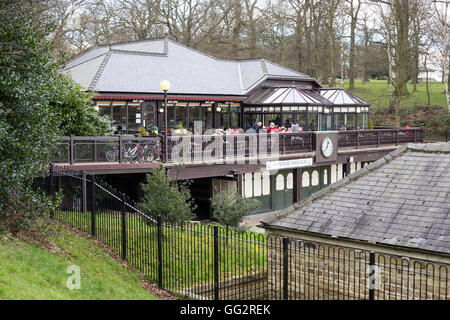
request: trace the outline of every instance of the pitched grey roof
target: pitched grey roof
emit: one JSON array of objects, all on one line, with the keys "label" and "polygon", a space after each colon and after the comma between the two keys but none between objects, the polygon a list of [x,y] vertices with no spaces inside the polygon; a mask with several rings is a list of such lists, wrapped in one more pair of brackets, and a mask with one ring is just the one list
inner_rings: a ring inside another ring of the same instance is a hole
[{"label": "pitched grey roof", "polygon": [[268,77],[302,79],[315,80],[303,74],[262,59],[246,60],[242,61],[217,59],[193,49],[167,39],[159,39],[104,46],[94,48],[68,62],[63,68],[63,72],[71,74],[72,78],[87,89],[102,92],[160,93],[159,83],[166,78],[171,82],[171,93],[184,94],[209,94],[232,95],[244,95],[256,85]]},{"label": "pitched grey roof", "polygon": [[284,211],[278,218],[261,222],[266,226],[279,227],[337,237],[419,249],[450,254],[450,143],[439,143],[435,144],[410,144],[394,151],[377,161],[352,174]]}]

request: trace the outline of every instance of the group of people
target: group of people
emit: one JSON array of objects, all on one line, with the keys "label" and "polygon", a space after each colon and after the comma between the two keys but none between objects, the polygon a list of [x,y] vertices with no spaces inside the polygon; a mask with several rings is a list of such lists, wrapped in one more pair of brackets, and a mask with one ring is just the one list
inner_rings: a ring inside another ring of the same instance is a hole
[{"label": "group of people", "polygon": [[[278,126],[273,122],[270,123],[268,127],[264,126],[262,122],[255,122],[252,126],[247,132],[254,132],[258,133],[262,132],[273,133],[287,133],[300,132],[304,130],[294,119],[287,128],[285,125]],[[203,134],[208,135],[233,135],[245,133],[245,131],[241,128],[231,127],[226,129],[222,127],[217,129],[207,129]],[[187,135],[202,134],[201,132],[194,132],[195,129],[191,128],[184,128],[181,123],[176,125],[172,129],[168,129],[169,135]],[[157,135],[159,132],[159,128],[156,126],[151,126],[147,132],[143,127],[137,130],[135,134],[141,134],[142,136],[151,135]]]},{"label": "group of people", "polygon": [[255,122],[252,127],[253,130],[259,134],[260,130],[264,131],[268,133],[288,133],[299,132],[303,131],[303,127],[302,127],[294,120],[292,120],[289,127],[283,126],[278,126],[271,122],[268,127],[264,126],[261,122]]}]

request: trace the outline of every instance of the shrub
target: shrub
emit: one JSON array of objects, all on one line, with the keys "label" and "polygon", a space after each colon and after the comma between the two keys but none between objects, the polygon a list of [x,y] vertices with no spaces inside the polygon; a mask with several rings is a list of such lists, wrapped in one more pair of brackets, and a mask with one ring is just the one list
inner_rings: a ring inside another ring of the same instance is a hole
[{"label": "shrub", "polygon": [[189,189],[189,185],[190,181],[176,181],[165,175],[165,171],[163,167],[154,167],[151,174],[146,174],[146,181],[140,185],[143,192],[143,198],[139,204],[139,208],[147,214],[155,219],[160,216],[164,222],[172,223],[177,223],[181,224],[194,218],[193,212],[196,207],[191,196]]},{"label": "shrub", "polygon": [[212,200],[213,215],[219,222],[227,227],[231,227],[238,228],[244,216],[248,214],[261,206],[261,202],[257,199],[247,198],[242,197],[237,191],[229,191],[227,192],[221,192],[215,196]]}]

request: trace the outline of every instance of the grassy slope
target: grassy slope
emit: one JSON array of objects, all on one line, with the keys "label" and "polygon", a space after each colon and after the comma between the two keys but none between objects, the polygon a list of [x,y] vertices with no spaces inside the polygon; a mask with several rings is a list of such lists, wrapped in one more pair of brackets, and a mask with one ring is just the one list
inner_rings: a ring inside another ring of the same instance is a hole
[{"label": "grassy slope", "polygon": [[[413,87],[411,83],[408,84],[409,95],[402,98],[400,104],[400,117],[401,125],[419,126],[423,125],[425,128],[425,136],[426,140],[443,140],[445,136],[445,131],[450,129],[450,117],[447,112],[446,101],[444,84],[439,82],[429,82],[430,98],[430,106],[427,106],[427,100],[426,87],[424,82],[420,82],[417,86],[417,91],[413,93]],[[389,101],[389,89],[387,81],[383,80],[371,80],[367,83],[364,83],[360,80],[356,80],[354,94],[366,100],[371,104],[371,118],[374,122],[374,125],[391,126],[395,126],[394,116],[388,113]],[[348,81],[345,81],[345,88],[348,89]]]},{"label": "grassy slope", "polygon": [[[49,241],[54,247],[53,252],[45,251],[37,246],[29,244],[19,240],[0,237],[0,299],[156,299],[143,288],[139,276],[135,271],[128,270],[88,239],[82,238],[70,231],[57,226],[57,235],[49,237]],[[69,290],[66,286],[67,279],[70,275],[66,273],[67,267],[73,264],[81,268],[81,290]]]},{"label": "grassy slope", "polygon": [[[389,107],[389,91],[388,82],[385,80],[370,80],[368,83],[364,83],[360,80],[355,80],[355,89],[353,93],[369,102],[373,111],[383,110]],[[408,83],[408,88],[410,95],[403,98],[400,104],[402,107],[423,106],[427,104],[427,100],[426,87],[424,82],[420,82],[417,86],[417,91],[413,93],[413,87],[411,83]],[[431,100],[431,105],[436,105],[445,109],[446,105],[446,98],[444,93],[444,84],[439,82],[430,82],[429,85]],[[345,83],[345,88],[348,89],[348,80]]]}]

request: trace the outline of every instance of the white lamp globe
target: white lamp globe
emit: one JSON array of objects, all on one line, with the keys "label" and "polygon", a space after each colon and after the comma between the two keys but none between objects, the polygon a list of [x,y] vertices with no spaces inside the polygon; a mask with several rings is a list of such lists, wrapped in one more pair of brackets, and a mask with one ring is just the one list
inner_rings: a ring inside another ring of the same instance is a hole
[{"label": "white lamp globe", "polygon": [[169,81],[168,80],[164,80],[160,82],[160,89],[163,91],[167,91],[169,90],[171,85]]}]

